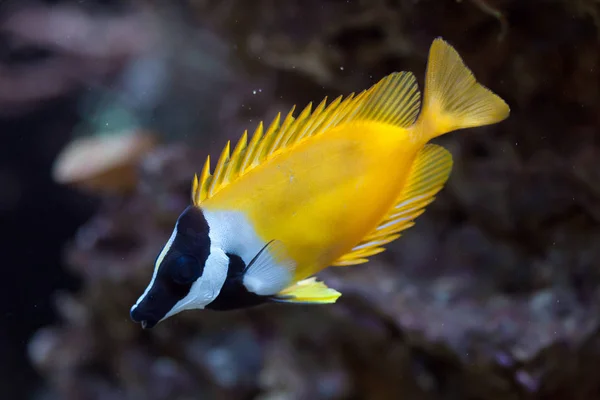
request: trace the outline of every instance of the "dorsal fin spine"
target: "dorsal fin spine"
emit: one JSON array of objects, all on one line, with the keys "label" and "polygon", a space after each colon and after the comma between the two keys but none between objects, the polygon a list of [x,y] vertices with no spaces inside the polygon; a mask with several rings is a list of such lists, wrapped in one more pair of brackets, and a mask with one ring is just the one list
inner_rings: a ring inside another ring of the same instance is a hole
[{"label": "dorsal fin spine", "polygon": [[207,157],[200,176],[199,189],[197,193],[196,200],[197,204],[201,203],[207,196],[207,189],[210,182],[211,175],[210,172],[210,155]]},{"label": "dorsal fin spine", "polygon": [[259,142],[262,137],[263,133],[263,122],[261,121],[258,125],[255,131],[251,140],[246,149],[242,163],[240,169],[241,172],[245,171],[251,164]]},{"label": "dorsal fin spine", "polygon": [[246,149],[247,143],[247,136],[248,134],[246,129],[242,136],[236,145],[230,158],[230,162],[227,164],[226,173],[226,177],[227,181],[230,181],[232,177],[236,176],[239,172],[239,168],[241,164],[241,153]]},{"label": "dorsal fin spine", "polygon": [[301,129],[301,127],[306,121],[312,110],[312,102],[310,102],[296,119],[293,123],[285,133],[285,137],[282,139],[281,144],[284,147],[291,146],[294,142],[294,138],[298,133]]},{"label": "dorsal fin spine", "polygon": [[280,129],[278,133],[277,137],[271,145],[268,152],[270,154],[274,152],[282,147],[281,145],[284,133],[287,131],[296,118],[292,117],[296,107],[294,104],[281,125]]},{"label": "dorsal fin spine", "polygon": [[230,155],[230,141],[228,141],[221,154],[217,162],[211,183],[211,184],[208,190],[208,197],[212,196],[215,191],[220,187],[223,181],[225,164],[229,161]]},{"label": "dorsal fin spine", "polygon": [[[334,124],[339,120],[343,119],[347,110],[348,106],[354,98],[354,93],[352,93],[342,101],[343,97],[340,96],[329,105],[328,110],[331,109],[327,116],[324,120],[319,127],[319,133],[324,131]],[[337,109],[333,113],[334,107]]]},{"label": "dorsal fin spine", "polygon": [[305,137],[312,136],[312,133],[319,127],[319,123],[325,118],[327,114],[322,112],[325,108],[327,101],[327,95],[313,112],[311,116],[307,120],[305,124],[301,130],[297,134],[293,142],[298,142]]},{"label": "dorsal fin spine", "polygon": [[198,191],[199,183],[197,174],[194,174],[193,182],[192,186],[191,197],[192,204],[197,205],[198,205],[198,203],[196,199],[196,195]]},{"label": "dorsal fin spine", "polygon": [[[319,118],[318,123],[314,125],[313,129],[310,134],[310,136],[316,135],[324,131],[328,125],[331,120],[335,118],[335,114],[341,111],[342,106],[342,102],[343,96],[339,96],[331,102],[327,107],[323,113],[323,115]],[[354,94],[352,94],[347,97],[352,98]]]},{"label": "dorsal fin spine", "polygon": [[327,106],[327,97],[313,110],[311,101],[303,110],[298,117],[294,117],[295,104],[280,125],[281,113],[277,115],[263,136],[264,122],[260,121],[248,144],[248,131],[246,130],[236,145],[230,157],[230,142],[224,149],[218,161],[213,175],[210,174],[210,158],[207,159],[195,190],[194,200],[197,204],[212,196],[228,183],[234,180],[279,151],[297,144],[300,140],[320,134],[335,126],[361,119],[363,113],[366,120],[373,117],[373,110],[366,106],[378,100],[369,95],[379,90],[393,90],[394,86],[387,82],[384,87],[381,82],[368,89],[357,94],[351,92],[347,97],[339,96]]},{"label": "dorsal fin spine", "polygon": [[362,102],[364,97],[369,91],[365,90],[357,95],[351,93],[339,106],[338,112],[332,114],[331,118],[326,122],[323,125],[321,129],[324,130],[328,129],[331,125],[338,125],[351,118],[360,110],[360,106]]},{"label": "dorsal fin spine", "polygon": [[261,142],[255,156],[252,164],[257,164],[264,160],[269,153],[266,151],[270,148],[272,143],[277,135],[278,130],[279,132],[280,125],[281,113],[278,113],[270,125]]}]

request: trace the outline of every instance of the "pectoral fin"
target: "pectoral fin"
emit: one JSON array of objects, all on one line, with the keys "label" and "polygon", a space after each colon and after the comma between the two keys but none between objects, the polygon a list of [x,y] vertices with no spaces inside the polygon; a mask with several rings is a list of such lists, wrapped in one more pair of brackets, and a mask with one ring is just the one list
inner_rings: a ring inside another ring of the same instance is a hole
[{"label": "pectoral fin", "polygon": [[263,247],[248,264],[243,273],[243,283],[248,290],[259,295],[271,295],[278,292],[288,285],[292,278],[295,267],[295,262],[287,255],[285,247],[283,243],[276,240],[272,240]]},{"label": "pectoral fin", "polygon": [[326,286],[323,282],[317,281],[315,277],[313,277],[298,282],[288,287],[272,297],[273,301],[281,302],[296,303],[322,304],[335,303],[337,299],[341,296],[341,293]]}]

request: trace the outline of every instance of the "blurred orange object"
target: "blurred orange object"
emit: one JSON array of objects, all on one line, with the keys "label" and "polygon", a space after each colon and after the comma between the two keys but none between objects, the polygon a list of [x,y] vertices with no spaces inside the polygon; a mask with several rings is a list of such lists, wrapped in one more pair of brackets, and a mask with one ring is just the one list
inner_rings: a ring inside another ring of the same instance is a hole
[{"label": "blurred orange object", "polygon": [[108,135],[79,137],[73,140],[60,152],[53,166],[52,176],[56,183],[73,185],[81,189],[94,192],[122,193],[131,191],[135,188],[137,179],[137,166],[142,158],[155,147],[157,140],[154,135],[142,130],[138,130]]}]

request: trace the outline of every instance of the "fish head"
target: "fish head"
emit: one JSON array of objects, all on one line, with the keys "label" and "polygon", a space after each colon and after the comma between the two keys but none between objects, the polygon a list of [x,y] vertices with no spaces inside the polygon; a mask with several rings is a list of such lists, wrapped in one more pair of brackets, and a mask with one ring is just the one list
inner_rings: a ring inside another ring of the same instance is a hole
[{"label": "fish head", "polygon": [[227,272],[228,259],[224,252],[211,247],[208,224],[201,209],[195,206],[190,206],[180,215],[170,238],[156,258],[153,275],[144,292],[130,310],[130,315],[132,320],[141,324],[144,329],[150,329],[165,319],[187,309],[201,309],[216,297],[225,279]]}]

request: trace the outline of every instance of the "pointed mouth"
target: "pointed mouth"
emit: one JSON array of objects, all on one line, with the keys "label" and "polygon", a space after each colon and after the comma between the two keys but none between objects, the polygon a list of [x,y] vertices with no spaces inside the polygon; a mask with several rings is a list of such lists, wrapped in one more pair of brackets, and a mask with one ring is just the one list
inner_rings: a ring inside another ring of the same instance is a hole
[{"label": "pointed mouth", "polygon": [[155,325],[156,327],[157,322],[145,320],[140,321],[140,322],[142,329],[152,329]]},{"label": "pointed mouth", "polygon": [[133,321],[141,324],[142,329],[150,329],[154,327],[159,321],[147,313],[141,313],[138,307],[134,307],[130,312],[130,316]]}]

